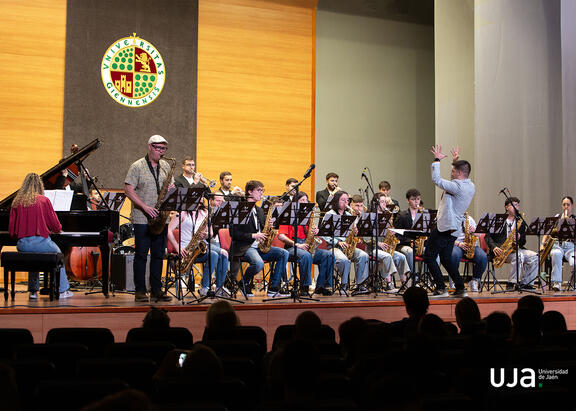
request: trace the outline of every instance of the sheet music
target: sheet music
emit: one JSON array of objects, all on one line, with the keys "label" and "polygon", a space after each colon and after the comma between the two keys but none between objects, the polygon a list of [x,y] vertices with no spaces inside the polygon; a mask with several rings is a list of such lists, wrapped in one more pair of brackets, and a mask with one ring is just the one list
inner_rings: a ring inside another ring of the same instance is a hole
[{"label": "sheet music", "polygon": [[65,190],[45,190],[44,194],[50,201],[55,211],[70,211],[72,200],[74,193],[73,191]]}]

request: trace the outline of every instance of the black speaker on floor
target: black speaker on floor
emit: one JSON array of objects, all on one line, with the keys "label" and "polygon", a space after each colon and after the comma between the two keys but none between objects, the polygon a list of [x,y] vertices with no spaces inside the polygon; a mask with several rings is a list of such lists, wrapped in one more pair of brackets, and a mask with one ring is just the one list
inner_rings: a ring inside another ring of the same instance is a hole
[{"label": "black speaker on floor", "polygon": [[[110,281],[114,290],[135,291],[133,266],[134,260],[134,254],[112,254],[111,258]],[[146,269],[146,286],[149,290],[149,272],[150,256],[149,254]]]}]

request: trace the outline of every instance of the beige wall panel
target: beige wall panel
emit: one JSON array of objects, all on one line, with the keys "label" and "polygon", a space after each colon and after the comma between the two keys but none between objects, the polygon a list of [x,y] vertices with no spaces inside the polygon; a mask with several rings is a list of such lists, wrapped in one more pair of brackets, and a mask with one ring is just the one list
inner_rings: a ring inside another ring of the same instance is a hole
[{"label": "beige wall panel", "polygon": [[[286,177],[300,177],[311,163],[312,131],[313,48],[314,22],[312,7],[294,7],[285,2],[237,1],[200,0],[199,9],[198,106],[198,132],[197,159],[199,171],[215,180],[223,169],[232,172],[235,184],[243,187],[247,180],[258,179],[264,181],[269,195],[282,193]],[[305,184],[302,188],[310,193],[311,184]],[[301,1],[296,5],[315,4]]]},{"label": "beige wall panel", "polygon": [[0,159],[0,197],[4,197],[17,189],[26,173],[34,171],[43,172],[62,157],[62,127],[63,115],[66,2],[62,0],[40,0],[16,1],[0,0],[0,13],[2,17],[0,28],[0,58],[3,68],[3,74],[0,79]]}]

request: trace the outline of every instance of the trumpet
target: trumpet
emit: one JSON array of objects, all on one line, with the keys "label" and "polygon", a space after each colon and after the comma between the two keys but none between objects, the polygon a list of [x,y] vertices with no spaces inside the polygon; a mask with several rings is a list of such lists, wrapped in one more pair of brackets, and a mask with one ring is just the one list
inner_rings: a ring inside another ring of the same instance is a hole
[{"label": "trumpet", "polygon": [[240,187],[236,186],[231,190],[230,189],[230,193],[234,195],[241,196],[245,196],[245,194],[243,190]]},{"label": "trumpet", "polygon": [[215,187],[216,183],[216,181],[214,180],[210,180],[205,177],[200,173],[195,171],[194,178],[198,177],[201,182],[205,185],[210,187],[211,188]]}]

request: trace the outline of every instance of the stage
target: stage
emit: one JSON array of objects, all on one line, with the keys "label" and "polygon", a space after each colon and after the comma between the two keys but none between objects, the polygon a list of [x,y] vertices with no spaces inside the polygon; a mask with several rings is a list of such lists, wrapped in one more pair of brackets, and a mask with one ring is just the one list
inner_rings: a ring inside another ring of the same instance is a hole
[{"label": "stage", "polygon": [[[50,302],[47,296],[42,296],[36,301],[29,301],[24,285],[18,285],[15,301],[1,302],[0,328],[26,328],[30,330],[36,343],[44,342],[49,329],[59,327],[105,327],[111,329],[117,342],[123,342],[129,329],[140,326],[147,311],[153,306],[167,310],[171,319],[171,325],[185,327],[191,331],[196,342],[201,339],[204,327],[206,310],[215,299],[206,299],[202,304],[194,303],[191,295],[186,297],[183,303],[175,299],[169,303],[135,303],[133,295],[117,293],[106,299],[101,293],[85,295],[85,290],[77,290],[71,298]],[[342,322],[354,316],[360,316],[367,319],[376,319],[387,322],[398,320],[406,316],[402,299],[400,295],[370,294],[351,297],[341,296],[320,296],[317,301],[295,302],[291,299],[263,301],[267,297],[261,292],[243,303],[233,303],[243,325],[258,325],[267,332],[269,348],[277,325],[293,323],[301,311],[314,310],[324,322],[337,330]],[[515,293],[493,294],[485,291],[481,293],[468,293],[478,304],[483,317],[494,311],[503,311],[511,314],[515,310],[518,299],[527,293]],[[576,292],[542,293],[546,311],[555,310],[564,314],[569,329],[576,329]],[[455,322],[454,308],[459,299],[453,298],[431,299],[429,312],[437,314],[446,321]]]}]

